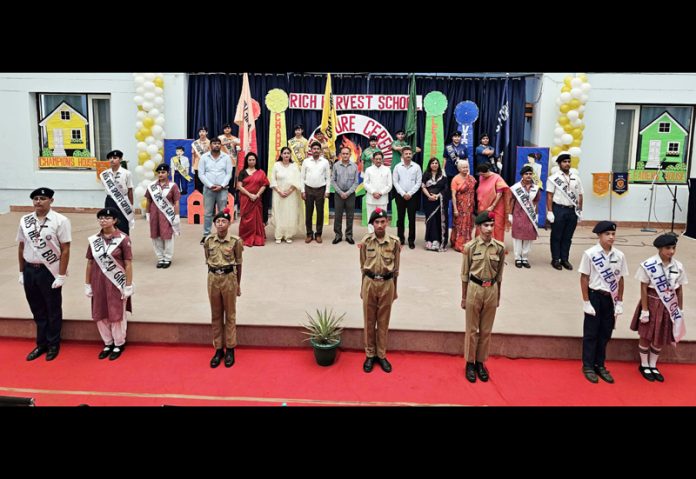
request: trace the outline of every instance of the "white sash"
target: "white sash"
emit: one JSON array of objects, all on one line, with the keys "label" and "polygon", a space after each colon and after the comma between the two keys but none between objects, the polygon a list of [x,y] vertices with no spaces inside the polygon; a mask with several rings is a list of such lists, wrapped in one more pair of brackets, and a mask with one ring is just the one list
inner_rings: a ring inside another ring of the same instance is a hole
[{"label": "white sash", "polygon": [[105,243],[103,237],[98,234],[89,237],[88,239],[94,260],[99,266],[102,272],[122,293],[126,285],[126,271],[116,262],[111,254],[126,236],[122,234],[120,237],[114,237],[112,242],[108,248]]},{"label": "white sash", "polygon": [[575,209],[576,214],[580,217],[580,213],[578,212],[579,200],[578,196],[573,192],[569,190],[569,182],[567,183],[560,178],[560,173],[551,177],[551,180],[562,193],[573,205]]},{"label": "white sash", "polygon": [[122,213],[128,220],[130,228],[134,228],[135,222],[134,211],[132,206],[129,201],[128,197],[121,191],[111,169],[107,169],[100,174],[100,178],[107,192],[118,206]]},{"label": "white sash", "polygon": [[186,168],[184,167],[178,157],[174,157],[171,162],[175,162],[175,167],[177,172],[188,181],[192,180],[191,179]]},{"label": "white sash", "polygon": [[56,279],[59,274],[61,251],[57,238],[43,233],[44,228],[38,226],[38,218],[32,213],[22,217],[20,223],[24,236],[29,239],[29,243],[42,262]]},{"label": "white sash", "polygon": [[199,141],[201,140],[197,140],[192,144],[199,156],[199,157],[206,153],[206,151],[201,142]]},{"label": "white sash", "polygon": [[612,269],[611,262],[611,253],[608,258],[604,252],[603,248],[599,245],[596,245],[587,250],[592,265],[600,276],[600,278],[611,294],[614,305],[618,301],[619,279]]},{"label": "white sash", "polygon": [[678,303],[677,294],[665,272],[658,254],[643,262],[640,264],[645,270],[650,278],[651,284],[655,289],[661,301],[668,312],[673,325],[673,334],[676,342],[678,342],[686,335],[686,330],[682,312],[679,308]]},{"label": "white sash", "polygon": [[528,193],[521,183],[522,182],[517,182],[511,189],[516,199],[532,223],[538,236],[537,215],[534,206],[533,201],[539,190],[533,183]]},{"label": "white sash", "polygon": [[166,189],[158,187],[158,181],[155,181],[148,187],[153,201],[160,211],[161,211],[172,226],[176,234],[180,236],[180,225],[174,225],[175,213],[175,208],[167,198],[166,196],[171,187]]},{"label": "white sash", "polygon": [[457,163],[460,159],[458,155],[458,153],[452,143],[448,145],[446,145],[446,150],[449,156],[455,167],[457,167]]}]

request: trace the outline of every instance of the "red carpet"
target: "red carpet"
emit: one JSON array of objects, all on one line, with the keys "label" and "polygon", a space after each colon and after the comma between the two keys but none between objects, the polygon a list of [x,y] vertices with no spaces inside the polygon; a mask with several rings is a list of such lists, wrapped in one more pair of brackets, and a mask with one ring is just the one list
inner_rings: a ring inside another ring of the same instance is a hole
[{"label": "red carpet", "polygon": [[342,351],[333,367],[316,366],[311,348],[295,349],[236,348],[236,364],[231,368],[210,369],[208,362],[214,350],[210,347],[198,346],[131,344],[117,361],[97,360],[101,345],[94,343],[64,342],[57,360],[46,362],[45,356],[28,363],[24,357],[35,346],[32,340],[0,338],[0,396],[34,397],[38,406],[72,406],[83,404],[94,406],[158,406],[165,405],[198,406],[243,405],[264,406],[298,405],[332,406],[376,405],[383,406],[418,405],[557,406],[609,406],[696,405],[696,365],[662,363],[659,368],[667,380],[663,383],[649,383],[640,376],[636,363],[612,362],[607,365],[617,382],[612,385],[603,382],[591,384],[581,375],[581,361],[492,358],[487,363],[492,379],[487,383],[470,384],[464,377],[463,357],[438,354],[390,352],[388,356],[395,370],[390,374],[384,373],[378,366],[368,375],[362,371],[363,353],[358,351]]}]

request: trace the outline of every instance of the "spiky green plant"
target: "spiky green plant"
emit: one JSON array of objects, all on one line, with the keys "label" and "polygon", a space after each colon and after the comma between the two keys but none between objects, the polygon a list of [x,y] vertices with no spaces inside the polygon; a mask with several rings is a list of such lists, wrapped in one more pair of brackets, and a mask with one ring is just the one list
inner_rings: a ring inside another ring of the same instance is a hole
[{"label": "spiky green plant", "polygon": [[322,344],[335,344],[339,342],[342,329],[341,324],[346,314],[345,313],[338,317],[334,314],[333,309],[329,311],[325,308],[322,312],[318,308],[315,315],[313,316],[306,312],[308,319],[308,323],[301,325],[307,330],[302,333],[310,336],[304,340],[314,340],[315,343]]}]

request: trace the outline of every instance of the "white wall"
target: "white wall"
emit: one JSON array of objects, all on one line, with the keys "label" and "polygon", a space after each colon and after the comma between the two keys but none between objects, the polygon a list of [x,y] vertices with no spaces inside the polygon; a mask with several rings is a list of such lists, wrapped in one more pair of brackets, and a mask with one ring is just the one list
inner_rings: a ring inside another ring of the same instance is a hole
[{"label": "white wall", "polygon": [[[599,199],[592,192],[592,172],[610,172],[612,165],[615,118],[615,107],[617,103],[638,104],[696,105],[696,74],[596,74],[589,73],[588,80],[592,86],[584,117],[586,123],[579,169],[585,191],[584,202],[584,218],[590,220],[609,219],[609,195]],[[536,145],[553,146],[553,133],[557,116],[556,99],[560,93],[564,77],[569,73],[545,73],[541,83],[541,99],[535,107],[531,140]],[[650,185],[629,184],[629,192],[621,197],[612,197],[611,219],[622,221],[647,221]],[[671,219],[672,198],[666,186],[657,186],[655,192],[655,211],[660,222],[669,223]],[[685,223],[688,191],[686,186],[679,186],[677,197],[683,211],[677,209],[675,221]],[[694,166],[692,162],[690,177],[694,175]],[[692,152],[694,147],[694,136],[692,131]]]},{"label": "white wall", "polygon": [[[36,97],[35,92],[106,93],[110,94],[112,149],[121,149],[132,171],[137,164],[135,132],[136,108],[133,99],[135,93],[132,73],[0,73],[0,146],[0,168],[3,173],[0,177],[0,213],[9,211],[10,205],[32,205],[28,193],[40,186],[46,186],[56,190],[54,206],[89,207],[99,207],[103,205],[105,195],[94,171],[39,170],[37,158],[39,154]],[[165,130],[168,138],[185,138],[186,129],[187,81],[184,73],[163,74],[165,85]]]}]

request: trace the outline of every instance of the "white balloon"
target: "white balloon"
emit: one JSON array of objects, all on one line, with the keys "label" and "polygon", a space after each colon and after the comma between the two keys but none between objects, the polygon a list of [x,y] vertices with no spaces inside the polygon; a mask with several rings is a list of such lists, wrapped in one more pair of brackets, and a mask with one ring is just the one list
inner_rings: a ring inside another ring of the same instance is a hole
[{"label": "white balloon", "polygon": [[137,150],[140,151],[146,151],[147,145],[145,142],[138,142],[137,145]]},{"label": "white balloon", "polygon": [[553,141],[555,146],[561,146],[563,144],[561,138],[559,137],[555,137]]},{"label": "white balloon", "polygon": [[[141,186],[139,186],[134,189],[134,196],[137,198],[143,197],[146,193],[146,189]],[[145,174],[145,171],[142,166],[139,165],[136,169],[140,168],[142,170],[142,174]]]},{"label": "white balloon", "polygon": [[151,127],[151,129],[153,136],[157,139],[161,138],[163,131],[164,131],[162,127],[158,125],[155,124],[155,125]]},{"label": "white balloon", "polygon": [[147,145],[151,145],[155,143],[156,140],[155,139],[153,136],[148,136],[145,140],[145,141]]},{"label": "white balloon", "polygon": [[155,73],[145,73],[144,76],[145,80],[152,82],[155,78],[156,77]]},{"label": "white balloon", "polygon": [[140,130],[141,129],[143,128],[143,122],[141,121],[136,121],[136,129]]},{"label": "white balloon", "polygon": [[152,103],[147,101],[143,101],[141,106],[145,111],[149,111],[154,108]]},{"label": "white balloon", "polygon": [[139,186],[143,187],[145,190],[150,184],[150,183],[147,179],[143,179],[139,184]]},{"label": "white balloon", "polygon": [[582,105],[576,109],[580,113],[584,112],[585,111],[585,107],[586,106]]},{"label": "white balloon", "polygon": [[591,84],[590,84],[586,82],[581,85],[581,88],[584,93],[590,93],[588,92],[592,89]]},{"label": "white balloon", "polygon": [[150,117],[155,118],[159,116],[161,112],[156,108],[151,108],[148,112],[148,113]]},{"label": "white balloon", "polygon": [[155,164],[153,160],[149,160],[145,161],[143,165],[142,165],[145,169],[146,170],[152,170],[155,168]]},{"label": "white balloon", "polygon": [[137,86],[141,86],[144,84],[145,80],[145,79],[142,75],[138,74],[133,74],[135,75],[134,78],[135,83]]},{"label": "white balloon", "polygon": [[144,176],[148,179],[153,179],[154,177],[155,176],[153,171],[151,170],[147,170],[146,172],[145,170]]},{"label": "white balloon", "polygon": [[588,95],[584,93],[580,96],[580,99],[581,103],[585,104],[589,98],[589,95]]},{"label": "white balloon", "polygon": [[155,94],[152,92],[146,92],[143,96],[146,101],[150,101],[152,102],[155,98]]},{"label": "white balloon", "polygon": [[570,147],[568,151],[571,156],[578,157],[581,155],[582,151],[579,147]]},{"label": "white balloon", "polygon": [[135,89],[136,94],[141,95],[142,95],[146,92],[145,91],[144,87],[140,86]]},{"label": "white balloon", "polygon": [[144,99],[142,96],[138,95],[136,95],[133,99],[137,106],[138,105],[142,105],[144,100]]},{"label": "white balloon", "polygon": [[161,163],[163,159],[162,155],[158,154],[156,154],[154,158],[157,163]]},{"label": "white balloon", "polygon": [[150,155],[154,155],[157,153],[158,149],[158,147],[154,144],[150,144],[147,148],[147,150],[146,150]]},{"label": "white balloon", "polygon": [[140,176],[142,176],[145,170],[143,166],[141,165],[137,165],[135,169],[135,173]]},{"label": "white balloon", "polygon": [[164,126],[165,122],[165,120],[164,115],[160,114],[155,120],[155,122],[157,125]]},{"label": "white balloon", "polygon": [[562,136],[565,132],[563,128],[561,127],[556,127],[554,131],[554,135],[558,137]]},{"label": "white balloon", "polygon": [[561,103],[565,103],[569,102],[572,98],[571,94],[567,92],[563,92],[562,94],[561,92],[560,99]]},{"label": "white balloon", "polygon": [[567,115],[568,119],[572,121],[578,119],[579,114],[577,110],[569,110],[566,115]]},{"label": "white balloon", "polygon": [[581,79],[576,77],[571,80],[571,88],[579,88],[582,84],[583,83]]},{"label": "white balloon", "polygon": [[156,86],[154,92],[157,96],[163,96],[163,88]]},{"label": "white balloon", "polygon": [[580,98],[580,97],[582,94],[582,90],[579,88],[572,88],[570,93],[573,98]]},{"label": "white balloon", "polygon": [[562,103],[560,97],[555,100],[557,106],[560,106]]},{"label": "white balloon", "polygon": [[154,92],[155,86],[153,82],[151,81],[147,81],[144,83],[144,87],[147,92]]},{"label": "white balloon", "polygon": [[582,125],[583,124],[583,120],[578,118],[579,119],[573,120],[569,123],[574,127],[578,127]]},{"label": "white balloon", "polygon": [[138,120],[142,120],[146,118],[147,115],[146,112],[142,111],[138,110],[140,111],[137,111],[136,116]]},{"label": "white balloon", "polygon": [[154,98],[153,102],[155,106],[160,107],[164,104],[164,99],[160,97],[155,97],[157,98]]},{"label": "white balloon", "polygon": [[572,143],[574,139],[573,136],[567,133],[566,132],[563,136],[562,134],[561,140],[562,144],[566,145]]}]

